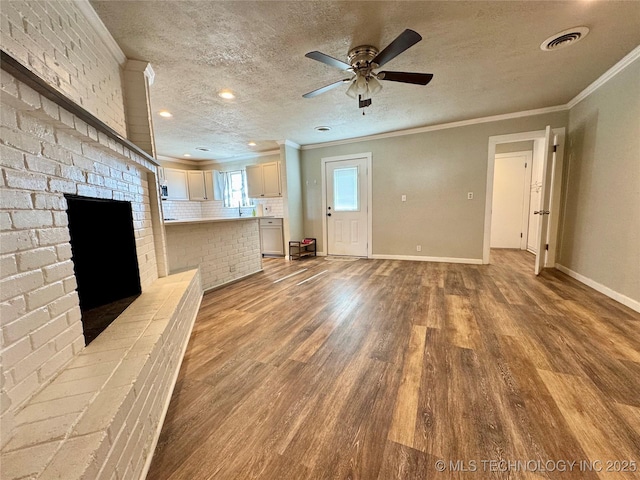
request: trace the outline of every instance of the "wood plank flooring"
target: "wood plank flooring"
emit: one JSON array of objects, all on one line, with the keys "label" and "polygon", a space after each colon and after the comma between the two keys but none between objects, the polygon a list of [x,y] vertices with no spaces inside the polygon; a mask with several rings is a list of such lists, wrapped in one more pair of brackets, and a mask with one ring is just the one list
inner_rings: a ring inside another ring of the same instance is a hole
[{"label": "wood plank flooring", "polygon": [[[287,479],[639,479],[640,463],[640,315],[553,269],[535,278],[532,256],[523,251],[492,251],[492,265],[480,266],[380,260],[331,261],[321,257],[295,262],[265,258],[265,272],[204,296],[148,477],[152,480]],[[279,281],[305,267],[306,271]],[[324,274],[299,284],[326,269]]]}]

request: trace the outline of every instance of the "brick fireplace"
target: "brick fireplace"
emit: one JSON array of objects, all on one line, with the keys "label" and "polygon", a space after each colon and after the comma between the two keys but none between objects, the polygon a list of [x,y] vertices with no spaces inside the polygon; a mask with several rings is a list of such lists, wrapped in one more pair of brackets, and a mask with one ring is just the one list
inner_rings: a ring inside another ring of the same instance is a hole
[{"label": "brick fireplace", "polygon": [[[122,87],[124,62],[99,40],[89,2],[16,2],[3,5],[3,68],[0,79],[2,98],[0,134],[0,273],[1,362],[0,433],[3,478],[139,478],[145,475],[202,295],[198,270],[168,276],[164,232],[154,159],[126,139],[127,128]],[[126,203],[131,213],[134,247],[139,273],[140,296],[87,347],[84,338],[77,279],[75,274],[65,195]],[[25,79],[6,71],[5,52],[63,98],[60,103]],[[68,56],[54,66],[50,61],[62,52]]]}]

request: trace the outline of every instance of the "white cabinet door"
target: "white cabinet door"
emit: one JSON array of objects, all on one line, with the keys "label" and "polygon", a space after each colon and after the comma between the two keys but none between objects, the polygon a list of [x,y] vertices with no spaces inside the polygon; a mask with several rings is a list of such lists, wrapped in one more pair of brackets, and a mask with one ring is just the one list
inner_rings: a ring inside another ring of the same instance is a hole
[{"label": "white cabinet door", "polygon": [[183,170],[164,168],[165,179],[167,186],[167,193],[166,200],[189,200],[189,192],[187,176],[187,172]]},{"label": "white cabinet door", "polygon": [[213,190],[214,186],[213,179],[213,171],[206,171],[204,172],[205,194],[206,200],[214,200],[214,195]]},{"label": "white cabinet door", "polygon": [[264,255],[284,255],[283,231],[282,226],[282,219],[276,218],[271,219],[260,219],[259,222],[261,246],[261,253]]},{"label": "white cabinet door", "polygon": [[280,171],[279,162],[272,162],[263,164],[247,166],[246,169],[247,179],[248,195],[250,198],[271,197],[277,197],[281,196],[281,192]]},{"label": "white cabinet door", "polygon": [[281,196],[280,175],[279,162],[273,162],[271,163],[262,164],[263,176],[263,193],[265,197],[276,197]]},{"label": "white cabinet door", "polygon": [[264,196],[263,181],[263,173],[261,165],[252,165],[246,167],[247,187],[248,193],[248,197],[253,198],[258,198]]},{"label": "white cabinet door", "polygon": [[207,198],[206,193],[204,172],[200,171],[188,171],[189,198],[190,200],[199,201],[206,200]]}]

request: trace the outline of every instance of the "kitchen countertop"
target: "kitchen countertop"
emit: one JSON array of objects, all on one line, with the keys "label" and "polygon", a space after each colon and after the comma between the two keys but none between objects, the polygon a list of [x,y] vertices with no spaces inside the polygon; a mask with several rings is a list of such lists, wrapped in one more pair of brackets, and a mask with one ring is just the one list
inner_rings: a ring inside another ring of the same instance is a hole
[{"label": "kitchen countertop", "polygon": [[229,217],[207,218],[181,219],[183,220],[176,219],[168,220],[164,220],[164,225],[183,225],[205,223],[227,222],[238,221],[257,220],[260,218],[274,218],[272,217],[264,217],[245,216],[241,217]]}]

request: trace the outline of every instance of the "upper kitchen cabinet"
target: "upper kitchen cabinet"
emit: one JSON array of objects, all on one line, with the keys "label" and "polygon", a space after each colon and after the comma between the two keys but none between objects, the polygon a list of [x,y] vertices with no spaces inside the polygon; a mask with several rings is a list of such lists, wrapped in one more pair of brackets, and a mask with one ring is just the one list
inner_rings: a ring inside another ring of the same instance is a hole
[{"label": "upper kitchen cabinet", "polygon": [[205,181],[205,172],[201,171],[187,171],[189,191],[189,199],[193,201],[200,201],[207,200]]},{"label": "upper kitchen cabinet", "polygon": [[166,196],[162,197],[167,200],[189,200],[189,188],[188,184],[187,171],[168,168],[164,168],[164,181],[166,184]]},{"label": "upper kitchen cabinet", "polygon": [[248,195],[250,198],[271,197],[281,197],[280,166],[280,162],[271,162],[262,164],[247,166],[246,168]]}]

